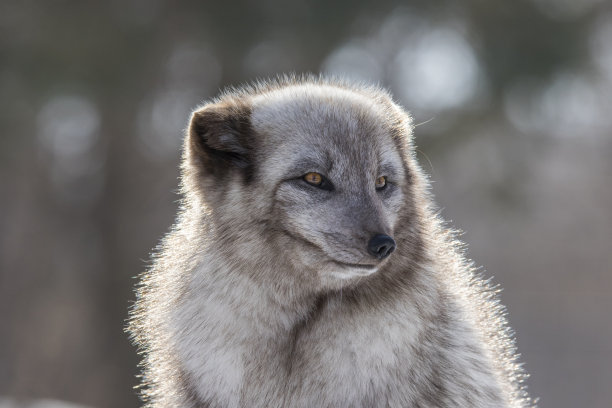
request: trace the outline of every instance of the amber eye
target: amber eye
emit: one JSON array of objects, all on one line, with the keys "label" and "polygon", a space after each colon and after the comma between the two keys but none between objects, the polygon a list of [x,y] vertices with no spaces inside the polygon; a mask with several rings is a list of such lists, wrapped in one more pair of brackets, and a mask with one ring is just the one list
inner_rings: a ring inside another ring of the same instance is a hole
[{"label": "amber eye", "polygon": [[315,186],[319,186],[322,184],[323,178],[321,174],[314,172],[309,172],[303,176],[303,180],[310,184]]},{"label": "amber eye", "polygon": [[385,176],[381,176],[377,178],[375,184],[376,189],[380,189],[378,190],[385,188],[387,183],[387,180]]}]

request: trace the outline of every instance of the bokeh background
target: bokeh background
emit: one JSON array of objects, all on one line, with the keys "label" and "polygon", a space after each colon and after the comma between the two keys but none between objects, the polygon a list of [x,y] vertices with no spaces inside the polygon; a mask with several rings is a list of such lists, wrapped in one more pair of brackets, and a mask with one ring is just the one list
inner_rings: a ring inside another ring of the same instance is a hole
[{"label": "bokeh background", "polygon": [[530,373],[529,388],[542,407],[612,407],[612,33],[612,3],[604,0],[423,1],[307,0],[173,1],[161,0],[57,1],[2,0],[0,4],[0,397],[0,407],[16,406],[18,400],[48,398],[97,407],[136,407],[137,355],[123,331],[136,275],[144,269],[150,250],[172,223],[179,198],[176,194],[181,138],[190,110],[225,86],[285,72],[328,72],[389,86],[398,101],[414,114],[420,161],[433,180],[433,189],[445,217],[464,232],[470,255],[500,285],[526,369]]}]

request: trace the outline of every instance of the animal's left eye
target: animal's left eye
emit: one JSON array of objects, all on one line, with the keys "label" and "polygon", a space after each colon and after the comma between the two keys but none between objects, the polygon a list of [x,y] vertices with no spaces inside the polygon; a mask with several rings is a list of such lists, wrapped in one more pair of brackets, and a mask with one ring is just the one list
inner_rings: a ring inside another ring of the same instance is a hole
[{"label": "animal's left eye", "polygon": [[310,184],[314,186],[320,186],[323,182],[323,178],[321,174],[314,172],[309,172],[303,176],[303,180]]},{"label": "animal's left eye", "polygon": [[381,190],[385,188],[387,185],[387,180],[386,176],[381,176],[377,178],[375,183],[375,187],[377,190]]}]

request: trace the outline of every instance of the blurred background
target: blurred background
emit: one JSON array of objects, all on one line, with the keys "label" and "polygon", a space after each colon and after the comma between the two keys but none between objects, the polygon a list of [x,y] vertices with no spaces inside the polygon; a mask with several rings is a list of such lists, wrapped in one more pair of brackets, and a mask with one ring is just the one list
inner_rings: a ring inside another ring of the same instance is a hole
[{"label": "blurred background", "polygon": [[96,407],[136,407],[137,355],[123,331],[136,275],[144,269],[150,251],[173,222],[178,198],[176,194],[181,138],[191,109],[226,86],[290,71],[333,73],[390,87],[398,102],[414,114],[420,161],[433,180],[433,189],[444,216],[464,232],[470,255],[500,285],[527,372],[529,389],[543,407],[612,407],[612,21],[612,3],[604,0],[424,1],[307,0],[171,1],[163,0],[55,1],[1,0],[0,5],[0,397],[3,408],[23,399],[55,399]]}]

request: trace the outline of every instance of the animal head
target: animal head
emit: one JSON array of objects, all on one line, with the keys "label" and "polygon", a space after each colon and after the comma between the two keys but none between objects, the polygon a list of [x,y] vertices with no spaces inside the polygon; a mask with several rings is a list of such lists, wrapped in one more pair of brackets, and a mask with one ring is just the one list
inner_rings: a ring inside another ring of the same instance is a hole
[{"label": "animal head", "polygon": [[392,102],[387,94],[375,88],[361,88],[315,80],[311,81],[288,81],[229,93],[195,111],[192,116],[186,145],[184,183],[189,191],[196,191],[201,206],[205,207],[218,235],[226,237],[233,254],[246,253],[251,261],[264,260],[271,252],[301,270],[309,270],[329,286],[341,286],[346,282],[377,272],[405,246],[408,232],[401,229],[414,211],[414,174],[416,170],[411,151],[411,125],[409,116]]}]

